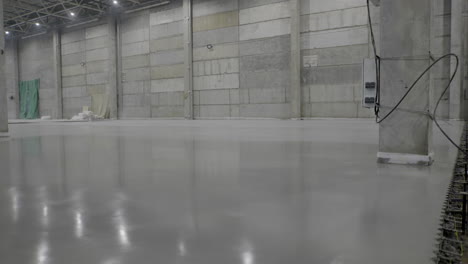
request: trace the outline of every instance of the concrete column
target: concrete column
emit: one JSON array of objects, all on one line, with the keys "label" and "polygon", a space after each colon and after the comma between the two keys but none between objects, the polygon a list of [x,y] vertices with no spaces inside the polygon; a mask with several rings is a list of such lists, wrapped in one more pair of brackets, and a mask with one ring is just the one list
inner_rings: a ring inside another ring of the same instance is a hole
[{"label": "concrete column", "polygon": [[109,110],[109,118],[114,119],[118,119],[118,110],[117,106],[118,98],[117,92],[118,88],[117,83],[117,22],[115,18],[109,15],[107,24],[108,26],[108,51],[109,55],[108,64],[108,79],[107,90]]},{"label": "concrete column", "polygon": [[61,34],[59,30],[55,30],[53,33],[53,54],[55,79],[56,89],[56,108],[57,106],[56,116],[53,118],[59,119],[63,118],[63,108],[62,99],[63,101],[62,92],[62,74],[61,51]]},{"label": "concrete column", "polygon": [[14,40],[14,74],[15,84],[14,82],[15,88],[15,96],[16,118],[19,119],[20,115],[20,100],[19,81],[20,81],[19,76],[19,42],[18,40]]},{"label": "concrete column", "polygon": [[302,101],[301,94],[301,53],[300,30],[300,23],[301,19],[300,14],[300,0],[290,0],[291,18],[291,45],[290,78],[291,118],[297,119],[302,117],[302,109],[301,105]]},{"label": "concrete column", "polygon": [[192,0],[183,0],[183,23],[184,45],[184,63],[185,69],[184,78],[185,82],[184,105],[184,115],[186,119],[194,119],[193,106],[193,60],[192,27]]},{"label": "concrete column", "polygon": [[[20,113],[19,90],[19,75],[18,52],[18,40],[14,39],[6,41],[6,53],[9,54],[6,58],[6,69],[10,68],[12,70],[5,73],[12,75],[7,77],[6,76],[6,81],[7,91],[13,89],[14,93],[13,92],[14,99],[7,98],[9,104],[14,104],[14,115],[10,115],[8,118],[19,119]],[[10,59],[8,60],[8,56]],[[7,95],[8,98],[8,92]]]},{"label": "concrete column", "polygon": [[3,0],[0,0],[0,137],[3,133],[4,136],[8,131],[8,118],[7,97],[7,90],[5,78],[5,40],[3,18]]},{"label": "concrete column", "polygon": [[117,20],[117,31],[116,36],[117,40],[116,41],[117,46],[116,50],[117,54],[116,53],[117,59],[117,94],[118,102],[117,100],[118,117],[122,117],[123,105],[123,94],[122,73],[122,49],[121,28],[121,23],[120,16]]},{"label": "concrete column", "polygon": [[[465,0],[451,0],[451,15],[451,52],[459,56],[460,62],[458,73],[456,75],[450,88],[450,97],[449,101],[450,117],[452,119],[463,119],[464,117],[463,113],[464,91],[463,85],[464,75],[464,47],[465,29],[463,15]],[[452,75],[456,66],[456,59],[452,57],[450,69]]]},{"label": "concrete column", "polygon": [[[431,9],[430,0],[381,0],[381,49],[380,54],[383,59],[381,67],[382,76],[381,83],[381,111],[380,116],[384,117],[396,104],[421,72],[430,65],[429,53],[430,47],[430,15]],[[428,165],[432,163],[431,141],[432,121],[424,113],[428,111],[430,103],[429,90],[429,76],[427,75],[419,83],[395,112],[380,124],[379,135],[379,146],[378,161],[382,163],[391,163]]]}]

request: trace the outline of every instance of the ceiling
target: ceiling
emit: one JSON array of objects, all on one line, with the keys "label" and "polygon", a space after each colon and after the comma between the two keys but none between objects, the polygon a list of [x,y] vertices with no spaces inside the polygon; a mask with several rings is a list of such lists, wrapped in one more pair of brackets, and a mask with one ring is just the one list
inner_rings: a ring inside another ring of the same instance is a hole
[{"label": "ceiling", "polygon": [[81,23],[111,13],[115,13],[152,6],[161,2],[168,2],[160,0],[114,0],[99,0],[4,0],[4,22],[5,30],[9,36],[18,36],[31,34],[62,26]]}]

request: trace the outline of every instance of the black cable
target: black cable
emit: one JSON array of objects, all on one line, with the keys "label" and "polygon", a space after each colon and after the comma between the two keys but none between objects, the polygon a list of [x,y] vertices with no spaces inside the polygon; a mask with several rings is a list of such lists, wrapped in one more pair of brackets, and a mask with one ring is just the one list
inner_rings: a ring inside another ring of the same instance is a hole
[{"label": "black cable", "polygon": [[[412,90],[419,82],[424,76],[425,74],[431,70],[433,66],[434,66],[443,59],[447,57],[454,56],[456,57],[458,62],[458,56],[454,54],[448,54],[441,57],[435,61],[420,74],[419,76],[412,84],[394,107],[382,118],[377,120],[377,123],[381,123],[396,111],[400,105]],[[451,80],[448,85],[448,88],[451,84]],[[457,65],[457,69],[458,71],[458,67]],[[457,71],[453,72],[456,73],[456,72]]]},{"label": "black cable", "polygon": [[367,5],[368,17],[368,21],[370,29],[372,45],[373,47],[374,55],[377,56],[377,52],[375,38],[374,31],[373,33],[372,21],[370,7],[370,0],[367,0]]},{"label": "black cable", "polygon": [[381,61],[380,57],[377,53],[377,49],[376,44],[375,37],[373,29],[372,22],[370,7],[370,0],[367,0],[368,22],[371,35],[371,38],[374,55],[376,71],[376,90],[375,99],[374,112],[376,117],[376,121],[378,120],[380,111],[380,83],[381,85],[380,75],[381,71],[380,70]]},{"label": "black cable", "polygon": [[[371,36],[372,45],[375,57],[376,71],[376,90],[375,105],[374,110],[376,117],[376,122],[379,124],[388,118],[393,112],[397,110],[400,105],[412,90],[424,76],[428,72],[432,69],[432,67],[442,60],[448,57],[454,57],[456,60],[456,66],[454,71],[446,87],[437,102],[432,115],[431,113],[427,113],[430,119],[434,121],[434,122],[438,128],[442,133],[449,141],[453,145],[460,151],[464,154],[468,155],[467,151],[463,150],[460,146],[456,144],[454,140],[443,130],[438,122],[436,117],[436,113],[441,102],[445,94],[450,87],[459,69],[459,57],[455,54],[451,53],[443,56],[433,62],[429,67],[425,69],[413,83],[407,91],[395,106],[382,118],[379,117],[380,109],[380,103],[381,73],[380,69],[381,63],[381,58],[377,54],[377,49],[373,30],[372,23],[370,8],[370,0],[367,0],[368,19]],[[433,60],[432,56],[429,57]]]},{"label": "black cable", "polygon": [[380,124],[387,118],[395,111],[397,110],[400,105],[412,90],[419,82],[424,76],[428,72],[438,63],[444,59],[450,57],[454,57],[456,60],[456,66],[454,71],[446,87],[441,95],[438,100],[432,114],[430,113],[427,114],[434,122],[438,128],[442,133],[450,142],[453,145],[464,154],[467,155],[467,152],[454,142],[454,140],[449,137],[447,133],[443,130],[438,122],[436,117],[436,113],[441,102],[445,94],[450,87],[458,71],[459,67],[459,58],[456,54],[450,53],[439,58],[433,62],[430,66],[425,69],[413,83],[407,91],[395,106],[381,119],[376,122]]},{"label": "black cable", "polygon": [[458,145],[455,142],[441,127],[437,120],[436,115],[439,106],[445,94],[450,87],[458,71],[459,67],[459,57],[455,54],[451,53],[441,57],[433,62],[429,67],[425,69],[413,83],[408,90],[399,101],[391,110],[391,111],[381,119],[376,122],[381,123],[387,118],[395,111],[397,110],[400,105],[412,90],[419,82],[424,76],[428,72],[438,63],[444,59],[448,57],[454,57],[456,60],[456,66],[454,71],[446,87],[441,95],[438,100],[432,114],[430,113],[427,114],[434,122],[438,128],[442,133],[449,141],[453,145],[464,154],[467,155],[467,152]]}]

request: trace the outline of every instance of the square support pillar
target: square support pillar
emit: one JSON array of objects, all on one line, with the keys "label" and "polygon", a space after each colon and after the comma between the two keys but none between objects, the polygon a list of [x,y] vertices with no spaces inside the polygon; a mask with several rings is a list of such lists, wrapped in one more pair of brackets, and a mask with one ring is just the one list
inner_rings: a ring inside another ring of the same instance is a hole
[{"label": "square support pillar", "polygon": [[109,98],[109,104],[108,102],[109,112],[109,118],[114,119],[118,118],[118,97],[117,72],[117,26],[117,20],[113,16],[109,16],[107,21],[108,29],[108,52],[109,56],[108,63],[108,75],[107,94]]},{"label": "square support pillar", "polygon": [[54,118],[59,119],[63,118],[63,107],[62,100],[63,102],[62,89],[62,77],[61,48],[61,34],[59,30],[55,30],[53,33],[53,48],[54,52],[53,55],[54,63],[54,67],[56,91],[56,113]]},{"label": "square support pillar", "polygon": [[[450,97],[449,101],[450,119],[464,119],[464,103],[465,99],[464,88],[464,77],[465,59],[464,50],[465,28],[463,13],[465,9],[466,0],[451,0],[451,28],[450,47],[451,53],[458,55],[460,60],[458,72],[455,76],[450,88]],[[456,59],[452,57],[450,71],[451,75],[455,71],[456,63]]]},{"label": "square support pillar", "polygon": [[184,114],[185,118],[190,120],[194,119],[193,94],[193,60],[192,27],[192,0],[183,0],[183,29],[184,51]]},{"label": "square support pillar", "polygon": [[4,15],[3,14],[3,0],[0,0],[0,58],[0,136],[6,136],[8,132],[8,118],[7,95],[7,90],[5,76],[5,35],[3,19]]},{"label": "square support pillar", "polygon": [[300,24],[301,20],[300,11],[300,0],[290,0],[291,20],[291,50],[290,73],[290,91],[291,119],[300,119],[302,116],[302,104],[301,91],[301,57]]},{"label": "square support pillar", "polygon": [[[430,21],[431,7],[430,0],[381,0],[381,50],[380,54],[382,58],[381,71],[381,110],[380,117],[384,117],[398,102],[412,83],[430,64],[429,50],[430,36]],[[432,153],[432,121],[426,114],[430,107],[429,75],[425,75],[395,112],[379,125],[379,144],[378,163],[390,163],[420,165],[429,165],[433,162]]]}]

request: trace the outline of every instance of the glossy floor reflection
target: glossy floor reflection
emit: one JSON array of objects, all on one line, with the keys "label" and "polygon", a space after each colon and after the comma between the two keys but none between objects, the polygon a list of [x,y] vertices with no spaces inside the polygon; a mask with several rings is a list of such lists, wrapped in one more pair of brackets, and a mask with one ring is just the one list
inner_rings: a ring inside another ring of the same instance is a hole
[{"label": "glossy floor reflection", "polygon": [[[0,263],[5,264],[148,264],[152,263],[229,264],[296,264],[429,263],[433,250],[443,198],[447,189],[456,152],[436,132],[436,163],[431,167],[416,167],[376,165],[378,127],[370,120],[315,120],[308,121],[121,121],[86,123],[47,123],[11,125],[11,140],[0,140]],[[458,139],[461,129],[461,122],[444,126]]]}]

